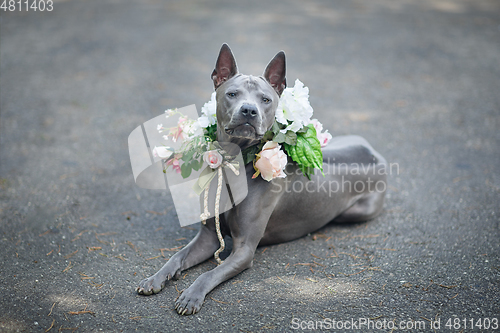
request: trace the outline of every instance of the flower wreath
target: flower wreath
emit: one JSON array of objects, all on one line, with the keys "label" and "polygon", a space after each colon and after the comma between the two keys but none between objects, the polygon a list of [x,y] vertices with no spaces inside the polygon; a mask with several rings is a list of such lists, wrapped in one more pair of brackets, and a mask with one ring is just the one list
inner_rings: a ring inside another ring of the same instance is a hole
[{"label": "flower wreath", "polygon": [[[297,79],[293,88],[286,88],[281,95],[272,127],[264,136],[259,144],[247,148],[242,151],[244,164],[253,162],[255,173],[252,178],[260,176],[267,181],[277,178],[283,178],[287,176],[284,172],[287,162],[287,155],[299,166],[303,174],[309,179],[315,168],[322,172],[323,157],[321,148],[325,146],[332,137],[317,119],[312,119],[313,110],[309,102],[309,90],[301,81]],[[162,138],[175,142],[182,140],[181,148],[176,152],[168,146],[155,147],[153,151],[154,155],[164,160],[165,164],[164,173],[170,166],[184,178],[188,178],[193,170],[198,171],[205,161],[213,169],[218,168],[222,163],[226,165],[232,161],[232,157],[225,155],[216,139],[217,124],[216,113],[216,92],[211,94],[211,100],[204,104],[201,110],[202,115],[196,120],[191,119],[176,110],[165,110],[167,118],[176,114],[180,115],[177,126],[172,128],[164,128],[162,124],[157,125],[157,130],[161,133],[168,132]]]}]

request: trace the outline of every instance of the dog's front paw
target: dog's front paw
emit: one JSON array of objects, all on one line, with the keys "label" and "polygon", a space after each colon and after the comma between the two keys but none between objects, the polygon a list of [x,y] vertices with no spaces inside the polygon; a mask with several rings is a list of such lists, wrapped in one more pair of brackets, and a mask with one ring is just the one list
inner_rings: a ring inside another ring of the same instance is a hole
[{"label": "dog's front paw", "polygon": [[176,300],[175,304],[176,304],[175,308],[179,315],[189,315],[197,313],[201,308],[205,299],[205,295],[198,291],[192,291],[192,287],[184,291]]},{"label": "dog's front paw", "polygon": [[161,291],[165,286],[167,281],[169,280],[168,277],[163,277],[156,274],[152,276],[141,281],[136,289],[137,293],[143,295],[150,295],[154,293],[155,294]]}]

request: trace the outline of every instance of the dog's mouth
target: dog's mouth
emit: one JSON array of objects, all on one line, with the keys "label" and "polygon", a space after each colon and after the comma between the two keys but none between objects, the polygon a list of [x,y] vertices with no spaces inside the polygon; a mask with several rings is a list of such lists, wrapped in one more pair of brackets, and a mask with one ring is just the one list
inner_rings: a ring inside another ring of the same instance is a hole
[{"label": "dog's mouth", "polygon": [[226,134],[231,135],[229,136],[235,137],[253,139],[259,139],[263,136],[258,134],[256,128],[248,122],[237,126],[233,128],[226,128],[225,130]]}]

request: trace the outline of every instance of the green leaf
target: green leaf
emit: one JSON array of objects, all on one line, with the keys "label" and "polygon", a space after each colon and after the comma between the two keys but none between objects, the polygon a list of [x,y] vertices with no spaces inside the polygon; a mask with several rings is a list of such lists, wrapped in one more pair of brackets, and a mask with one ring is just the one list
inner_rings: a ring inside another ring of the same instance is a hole
[{"label": "green leaf", "polygon": [[195,150],[193,149],[191,149],[189,150],[182,155],[181,160],[185,161],[183,162],[188,162],[192,159],[195,152]]},{"label": "green leaf", "polygon": [[284,142],[290,145],[296,145],[297,143],[297,134],[292,131],[289,130],[285,135],[285,140]]},{"label": "green leaf", "polygon": [[323,173],[322,166],[323,168],[323,157],[320,143],[316,135],[316,131],[312,124],[310,124],[306,133],[297,133],[297,141],[296,145],[292,145],[285,143],[284,147],[288,154],[300,167],[304,175],[310,178],[310,175],[314,173],[314,168],[319,169]]},{"label": "green leaf", "polygon": [[203,161],[202,159],[198,160],[195,159],[190,163],[193,170],[198,171],[201,167],[203,165]]},{"label": "green leaf", "polygon": [[308,178],[309,181],[311,178],[310,176],[313,174],[315,169],[311,167],[304,167],[302,168],[301,169],[302,173]]},{"label": "green leaf", "polygon": [[181,176],[184,178],[188,178],[190,175],[192,171],[192,167],[190,163],[185,162],[180,166],[181,170]]},{"label": "green leaf", "polygon": [[290,145],[296,145],[297,141],[297,134],[294,132],[289,130],[285,133],[284,133],[280,131],[273,137],[272,141],[279,143],[286,143]]},{"label": "green leaf", "polygon": [[272,141],[279,143],[282,143],[286,141],[286,136],[282,132],[278,132],[273,138]]},{"label": "green leaf", "polygon": [[261,150],[262,146],[263,145],[259,144],[257,145],[251,146],[243,150],[242,153],[243,160],[245,165],[251,162],[255,159],[255,155]]},{"label": "green leaf", "polygon": [[207,127],[205,133],[205,137],[209,139],[209,141],[216,141],[217,129],[217,125],[215,124]]},{"label": "green leaf", "polygon": [[273,130],[268,130],[264,135],[261,141],[261,142],[265,142],[264,143],[270,140],[273,140],[274,134],[272,131]]},{"label": "green leaf", "polygon": [[274,138],[274,137],[280,133],[280,129],[281,129],[280,125],[275,119],[271,127],[264,135],[261,141],[263,143],[264,143],[271,140],[275,141]]},{"label": "green leaf", "polygon": [[278,132],[279,132],[281,128],[280,129],[280,124],[275,120],[272,126],[272,131],[274,135],[278,134]]},{"label": "green leaf", "polygon": [[307,126],[303,126],[303,127],[295,133],[300,134],[304,134],[308,131],[309,127]]}]

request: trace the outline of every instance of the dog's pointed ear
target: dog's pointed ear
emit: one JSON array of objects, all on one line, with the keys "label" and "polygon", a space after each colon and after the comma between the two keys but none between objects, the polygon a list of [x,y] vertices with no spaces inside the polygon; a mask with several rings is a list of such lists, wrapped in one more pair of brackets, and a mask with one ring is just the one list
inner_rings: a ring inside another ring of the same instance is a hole
[{"label": "dog's pointed ear", "polygon": [[267,66],[264,72],[264,77],[270,84],[275,90],[278,94],[279,97],[286,87],[286,70],[285,53],[281,50],[270,62]]},{"label": "dog's pointed ear", "polygon": [[225,42],[222,46],[217,59],[215,68],[212,73],[212,77],[214,84],[215,90],[223,83],[238,73],[236,62],[231,50]]}]

